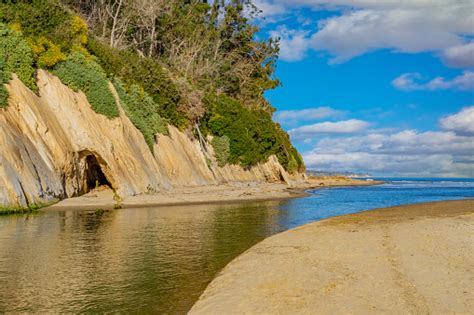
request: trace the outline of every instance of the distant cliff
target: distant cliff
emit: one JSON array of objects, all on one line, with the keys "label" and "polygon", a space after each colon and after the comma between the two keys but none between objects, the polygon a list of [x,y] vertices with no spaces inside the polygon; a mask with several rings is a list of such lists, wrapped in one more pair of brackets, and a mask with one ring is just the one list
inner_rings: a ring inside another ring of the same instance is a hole
[{"label": "distant cliff", "polygon": [[248,168],[228,164],[219,168],[209,141],[210,135],[203,144],[170,125],[168,135],[157,134],[151,151],[142,134],[125,114],[114,87],[109,84],[119,110],[119,116],[111,119],[95,112],[83,92],[74,92],[53,75],[43,70],[38,70],[37,77],[38,94],[34,93],[15,76],[6,87],[9,93],[8,106],[0,111],[0,207],[31,207],[58,199],[81,195],[102,184],[110,185],[120,197],[138,194],[159,192],[164,189],[181,186],[209,185],[237,181],[287,181],[289,176],[274,155],[268,161]]}]

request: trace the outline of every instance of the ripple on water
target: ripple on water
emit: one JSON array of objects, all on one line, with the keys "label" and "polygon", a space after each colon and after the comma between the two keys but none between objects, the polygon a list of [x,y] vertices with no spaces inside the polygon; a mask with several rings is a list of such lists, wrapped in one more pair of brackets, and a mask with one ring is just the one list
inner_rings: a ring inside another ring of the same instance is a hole
[{"label": "ripple on water", "polygon": [[223,205],[207,205],[154,208],[124,209],[99,213],[88,211],[59,211],[42,213],[38,215],[0,217],[0,307],[0,312],[106,312],[110,311],[127,312],[138,312],[183,313],[187,311],[212,279],[229,261],[261,240],[275,233],[307,223],[333,216],[370,209],[409,203],[474,197],[473,181],[421,181],[406,180],[390,182],[382,186],[341,188],[315,190],[310,197],[285,201]]}]

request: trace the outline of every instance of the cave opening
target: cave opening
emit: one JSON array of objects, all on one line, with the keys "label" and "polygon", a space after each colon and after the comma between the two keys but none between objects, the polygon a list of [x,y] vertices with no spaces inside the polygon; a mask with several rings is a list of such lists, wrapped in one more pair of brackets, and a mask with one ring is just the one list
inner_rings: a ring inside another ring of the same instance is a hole
[{"label": "cave opening", "polygon": [[284,176],[283,171],[280,170],[279,173],[279,177],[281,182],[285,183],[286,181],[285,177]]},{"label": "cave opening", "polygon": [[83,193],[89,192],[101,186],[106,186],[112,189],[112,186],[103,172],[100,164],[97,159],[94,155],[88,155],[85,160],[84,180],[84,184]]}]

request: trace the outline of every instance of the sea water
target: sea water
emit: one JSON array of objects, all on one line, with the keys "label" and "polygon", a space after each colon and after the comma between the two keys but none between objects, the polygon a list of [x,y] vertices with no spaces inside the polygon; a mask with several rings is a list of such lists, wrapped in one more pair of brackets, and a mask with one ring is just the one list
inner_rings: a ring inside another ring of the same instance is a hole
[{"label": "sea water", "polygon": [[373,180],[382,180],[384,184],[372,186],[346,187],[333,188],[310,190],[311,195],[307,198],[291,200],[282,206],[282,211],[289,212],[286,221],[281,223],[286,229],[330,217],[378,208],[407,204],[447,200],[456,200],[468,198],[474,198],[474,179],[470,178],[462,179],[450,178],[375,178]]}]

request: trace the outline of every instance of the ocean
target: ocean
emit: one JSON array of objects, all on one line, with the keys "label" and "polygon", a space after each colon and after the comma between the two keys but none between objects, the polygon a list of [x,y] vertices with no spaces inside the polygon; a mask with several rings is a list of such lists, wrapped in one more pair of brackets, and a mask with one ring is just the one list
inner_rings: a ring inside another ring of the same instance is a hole
[{"label": "ocean", "polygon": [[290,200],[287,204],[282,206],[282,210],[289,212],[288,221],[281,223],[285,230],[291,228],[330,217],[367,210],[406,204],[447,200],[457,200],[467,198],[474,198],[474,178],[372,178],[376,180],[380,180],[385,182],[384,184],[372,186],[348,187],[331,188],[310,190],[311,195],[306,198]]}]

